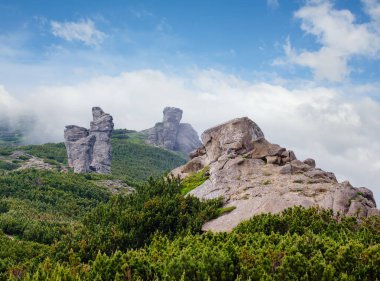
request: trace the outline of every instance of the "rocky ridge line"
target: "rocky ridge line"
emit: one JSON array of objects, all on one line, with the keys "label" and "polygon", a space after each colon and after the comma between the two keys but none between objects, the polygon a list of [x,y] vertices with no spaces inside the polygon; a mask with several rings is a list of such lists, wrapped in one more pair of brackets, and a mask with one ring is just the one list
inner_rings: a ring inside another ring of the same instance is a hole
[{"label": "rocky ridge line", "polygon": [[327,209],[331,209],[337,214],[364,217],[380,214],[375,202],[372,191],[364,187],[355,188],[347,181],[339,183],[333,173],[317,168],[314,160],[310,158],[303,161],[298,160],[294,152],[266,140],[262,131],[257,124],[246,117],[232,120],[207,130],[201,136],[203,145],[190,154],[191,160],[186,164],[172,171],[172,175],[184,178],[207,167],[209,178],[201,185],[188,193],[201,199],[223,198],[226,207],[235,206],[234,210],[205,224],[202,230],[223,231],[230,231],[242,221],[261,213],[278,213],[287,208],[297,205],[308,207],[317,206]]}]

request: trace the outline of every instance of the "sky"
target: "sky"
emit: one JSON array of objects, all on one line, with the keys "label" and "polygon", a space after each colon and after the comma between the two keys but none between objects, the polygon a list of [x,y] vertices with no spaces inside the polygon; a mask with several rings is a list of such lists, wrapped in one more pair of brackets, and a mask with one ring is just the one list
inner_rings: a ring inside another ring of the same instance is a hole
[{"label": "sky", "polygon": [[210,127],[236,117],[247,116],[259,125],[269,141],[293,150],[299,159],[314,158],[319,167],[335,173],[339,180],[349,180],[354,186],[365,186],[373,190],[376,198],[380,203],[380,80],[380,0],[219,0],[187,1],[121,0],[99,1],[70,0],[60,1],[36,0],[0,0],[0,118],[8,117],[15,121],[22,116],[32,118],[34,125],[27,140],[36,143],[63,140],[63,127],[69,123],[89,127],[92,106],[99,106],[114,116],[115,127],[139,130],[151,127],[162,118],[162,111],[165,106],[175,106],[184,109],[183,122],[191,123],[199,133]]}]

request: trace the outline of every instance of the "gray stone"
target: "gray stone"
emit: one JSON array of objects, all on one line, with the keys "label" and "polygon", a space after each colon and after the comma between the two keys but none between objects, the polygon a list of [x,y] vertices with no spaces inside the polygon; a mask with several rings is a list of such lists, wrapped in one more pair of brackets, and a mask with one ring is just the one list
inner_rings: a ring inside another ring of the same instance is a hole
[{"label": "gray stone", "polygon": [[[204,200],[221,197],[226,205],[237,207],[232,211],[208,222],[203,227],[203,231],[230,231],[242,221],[262,213],[277,213],[294,206],[317,207],[332,209],[335,214],[359,216],[368,216],[372,214],[378,214],[372,192],[365,188],[356,188],[352,186],[348,182],[338,183],[334,174],[313,167],[313,161],[304,162],[297,160],[293,151],[286,151],[281,147],[265,140],[264,135],[257,124],[245,117],[232,120],[207,130],[201,135],[204,146],[198,151],[192,154],[192,159],[186,164],[172,171],[172,175],[183,179],[207,166],[209,167],[209,178],[202,184],[188,194]],[[273,164],[265,164],[264,159]]]},{"label": "gray stone", "polygon": [[280,170],[279,173],[282,174],[291,174],[292,172],[292,168],[290,164],[288,164],[284,165]]},{"label": "gray stone", "polygon": [[358,217],[366,217],[368,212],[368,209],[362,202],[358,201],[351,201],[351,203],[346,215]]},{"label": "gray stone", "polygon": [[279,164],[278,156],[266,156],[267,163],[270,164]]},{"label": "gray stone", "polygon": [[299,173],[303,173],[311,169],[312,168],[308,165],[299,160],[292,160],[290,163],[290,164],[292,168],[292,173],[295,174]]},{"label": "gray stone", "polygon": [[197,149],[192,151],[191,153],[190,151],[189,157],[192,159],[196,157],[201,156],[206,154],[206,151],[204,146],[202,146],[198,148]]},{"label": "gray stone", "polygon": [[93,116],[93,120],[91,123],[91,127],[90,131],[85,128],[73,125],[66,126],[64,133],[65,143],[68,156],[68,166],[73,168],[75,173],[83,173],[94,172],[103,174],[107,174],[111,172],[111,163],[112,159],[110,137],[113,130],[113,121],[112,116],[103,112],[103,110],[99,107],[94,107],[92,110]]},{"label": "gray stone", "polygon": [[308,158],[306,159],[302,162],[314,168],[316,167],[316,163],[314,159]]},{"label": "gray stone", "polygon": [[289,157],[290,161],[297,160],[295,153],[291,150],[289,150]]},{"label": "gray stone", "polygon": [[208,158],[210,163],[216,161],[221,156],[232,151],[243,154],[253,149],[253,141],[255,141],[264,138],[264,135],[259,127],[253,121],[246,117],[238,118],[211,128],[205,131],[201,136],[202,141],[206,149]]},{"label": "gray stone", "polygon": [[312,168],[306,171],[305,171],[304,175],[312,179],[313,180],[309,180],[310,183],[316,183],[327,182],[325,183],[333,182],[337,182],[337,180],[334,174],[333,173],[324,171],[320,169]]},{"label": "gray stone", "polygon": [[184,123],[180,123],[179,127],[174,148],[175,151],[179,151],[184,152],[187,154],[194,150],[194,147],[199,147],[203,144],[200,141],[197,133],[190,124]]},{"label": "gray stone", "polygon": [[369,209],[368,210],[367,215],[368,217],[373,216],[379,216],[380,218],[380,210],[376,208],[371,208]]},{"label": "gray stone", "polygon": [[104,113],[102,109],[98,107],[94,107],[92,110],[93,114],[93,121],[91,122],[90,135],[95,136],[95,142],[93,148],[93,152],[91,164],[89,168],[97,173],[104,174],[111,173],[112,149],[110,140],[114,125],[112,116],[110,114]]},{"label": "gray stone", "polygon": [[183,152],[187,154],[189,153],[201,145],[197,132],[193,128],[190,124],[184,123],[180,123],[182,116],[183,112],[181,109],[173,107],[166,107],[163,112],[163,122],[156,123],[154,127],[143,131],[141,131],[147,135],[147,143],[158,146],[166,149]]}]

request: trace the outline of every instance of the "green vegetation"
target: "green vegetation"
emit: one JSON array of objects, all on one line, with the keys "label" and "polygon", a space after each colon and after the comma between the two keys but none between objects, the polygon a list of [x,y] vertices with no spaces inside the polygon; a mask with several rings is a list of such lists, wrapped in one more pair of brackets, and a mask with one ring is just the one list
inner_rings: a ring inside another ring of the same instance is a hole
[{"label": "green vegetation", "polygon": [[[139,184],[151,177],[160,177],[174,168],[186,163],[186,156],[170,151],[145,144],[144,139],[144,134],[134,131],[123,129],[117,129],[113,132],[112,139],[113,153],[112,174],[118,178],[135,184]],[[63,165],[67,165],[67,156],[64,143],[49,143],[41,145],[32,145],[17,147],[6,147],[0,148],[0,156],[9,156],[15,151],[19,150],[24,151],[28,154],[44,159],[45,162],[55,166],[59,169]],[[21,162],[16,165],[4,164],[0,163],[0,170],[11,170],[17,168]],[[28,161],[27,156],[20,156],[17,160]]]},{"label": "green vegetation", "polygon": [[58,173],[58,172],[28,170],[8,173],[0,177],[0,192],[1,196],[0,205],[0,230],[6,234],[30,241],[38,242],[46,244],[50,244],[75,228],[78,219],[97,205],[98,203],[107,201],[110,196],[109,192],[99,187],[83,175]]},{"label": "green vegetation", "polygon": [[67,156],[65,146],[63,143],[46,143],[48,144],[36,145],[31,145],[19,147],[18,146],[17,150],[21,150],[26,152],[27,153],[43,159],[47,160],[48,164],[51,159],[50,163],[59,164],[59,163],[67,165]]},{"label": "green vegetation", "polygon": [[[142,180],[153,173],[160,174],[181,159],[178,155],[140,143],[141,133],[119,130],[113,137],[115,175],[79,174],[37,170],[7,171],[2,170],[0,174],[0,280],[77,280],[169,280],[219,281],[263,280],[380,280],[380,218],[375,217],[359,220],[353,217],[335,217],[331,211],[312,208],[293,207],[278,214],[262,214],[242,223],[229,233],[203,233],[201,229],[205,222],[234,210],[235,206],[223,207],[220,199],[205,201],[184,194],[203,183],[208,177],[208,168],[191,175],[181,182],[177,179],[150,178],[147,182]],[[48,159],[54,163],[65,164],[66,156],[63,144],[47,144],[43,146],[24,146],[27,153]],[[114,194],[99,185],[102,181],[116,179],[136,183],[134,192],[127,194]],[[19,148],[5,148],[0,150],[0,157],[6,157]],[[26,160],[16,156],[15,162]]]},{"label": "green vegetation", "polygon": [[0,159],[0,170],[8,170],[8,171],[16,169],[20,166],[15,163],[6,161],[1,161]]},{"label": "green vegetation", "polygon": [[301,184],[305,182],[301,179],[297,179],[293,181],[293,183],[297,183]]},{"label": "green vegetation", "polygon": [[267,179],[266,181],[265,179],[262,183],[262,185],[267,185],[271,184],[271,180]]},{"label": "green vegetation", "polygon": [[378,280],[380,276],[380,218],[372,217],[359,223],[354,217],[344,218],[336,217],[329,211],[297,207],[285,210],[281,215],[263,214],[241,224],[232,233],[201,233],[200,228],[202,223],[219,214],[220,201],[201,202],[191,197],[184,198],[179,192],[177,181],[152,180],[143,187],[139,187],[137,192],[125,197],[118,196],[105,203],[101,203],[86,215],[77,230],[68,234],[50,246],[28,241],[13,240],[0,233],[0,273],[0,280],[232,280]]},{"label": "green vegetation", "polygon": [[218,216],[220,216],[224,214],[228,213],[236,209],[236,206],[230,206],[228,207],[219,208],[218,211]]},{"label": "green vegetation", "polygon": [[206,167],[196,173],[193,173],[186,177],[182,182],[182,188],[181,192],[182,194],[186,194],[190,192],[192,190],[204,183],[209,177],[208,175],[209,167]]}]

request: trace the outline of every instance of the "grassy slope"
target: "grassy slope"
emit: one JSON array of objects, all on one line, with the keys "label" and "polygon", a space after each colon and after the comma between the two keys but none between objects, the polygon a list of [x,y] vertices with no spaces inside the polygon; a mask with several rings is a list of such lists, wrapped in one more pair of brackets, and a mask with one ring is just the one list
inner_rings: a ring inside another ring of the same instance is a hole
[{"label": "grassy slope", "polygon": [[6,234],[31,241],[49,244],[71,230],[78,222],[82,215],[90,210],[101,202],[106,202],[111,196],[109,191],[96,185],[94,180],[103,177],[96,175],[92,178],[91,176],[57,172],[44,170],[23,170],[4,174],[0,176],[0,230]]},{"label": "grassy slope", "polygon": [[[141,181],[145,180],[151,176],[156,177],[161,175],[180,165],[184,164],[186,160],[183,155],[156,147],[145,144],[143,139],[143,135],[137,132],[124,130],[115,130],[112,140],[113,151],[112,174],[117,177],[131,181]],[[59,165],[62,164],[67,164],[67,157],[65,147],[63,143],[54,144],[54,143],[39,145],[31,145],[19,147],[8,147],[0,149],[0,155],[6,155],[16,150],[21,150],[38,157],[43,158],[47,163]]]}]

